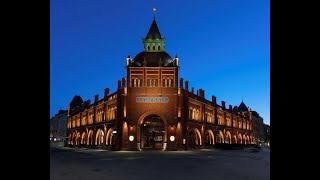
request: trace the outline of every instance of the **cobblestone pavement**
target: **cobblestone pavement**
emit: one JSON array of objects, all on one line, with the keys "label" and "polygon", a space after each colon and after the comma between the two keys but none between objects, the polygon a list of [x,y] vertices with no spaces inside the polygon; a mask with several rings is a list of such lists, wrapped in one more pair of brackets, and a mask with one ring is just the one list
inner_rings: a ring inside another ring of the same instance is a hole
[{"label": "cobblestone pavement", "polygon": [[259,152],[252,152],[248,149],[238,150],[219,150],[215,149],[191,151],[114,151],[91,149],[52,148],[50,152],[50,180],[57,180],[123,180],[127,179],[134,180],[159,180],[168,180],[172,179],[177,180],[197,180],[195,179],[207,180],[211,179],[218,180],[270,180],[270,149],[264,149]]}]

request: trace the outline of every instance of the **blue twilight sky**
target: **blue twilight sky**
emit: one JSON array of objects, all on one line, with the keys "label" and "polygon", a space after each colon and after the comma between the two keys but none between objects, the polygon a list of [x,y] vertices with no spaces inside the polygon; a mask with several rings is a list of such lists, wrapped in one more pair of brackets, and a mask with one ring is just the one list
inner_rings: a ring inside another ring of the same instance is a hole
[{"label": "blue twilight sky", "polygon": [[270,0],[148,0],[50,0],[50,118],[61,109],[67,109],[75,94],[79,95],[85,100],[89,99],[93,102],[95,94],[99,94],[100,100],[106,87],[110,88],[111,93],[117,89],[117,80],[126,77],[126,58],[129,54],[133,58],[143,50],[142,37],[146,36],[153,19],[152,7],[157,7],[156,20],[162,36],[166,37],[166,52],[173,57],[176,53],[179,58],[180,71],[179,76],[189,81],[189,88],[204,89],[206,98],[211,101],[211,95],[216,95],[218,104],[224,99],[228,108],[229,104],[239,106],[243,97],[244,103],[263,117],[266,124],[270,124]]}]

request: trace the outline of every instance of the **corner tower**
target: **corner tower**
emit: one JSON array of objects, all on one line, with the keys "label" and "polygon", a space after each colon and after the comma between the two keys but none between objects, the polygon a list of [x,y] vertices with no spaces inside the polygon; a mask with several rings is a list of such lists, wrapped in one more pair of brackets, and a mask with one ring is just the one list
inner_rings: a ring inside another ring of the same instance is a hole
[{"label": "corner tower", "polygon": [[179,139],[182,135],[177,136],[180,130],[176,131],[177,125],[178,107],[177,109],[178,97],[178,72],[179,68],[177,55],[173,60],[171,57],[165,50],[165,38],[162,37],[155,18],[154,17],[152,23],[146,36],[142,40],[144,50],[136,55],[133,60],[128,55],[126,68],[127,70],[126,107],[131,107],[126,109],[126,120],[128,128],[128,136],[131,140],[127,141],[127,149],[129,150],[154,149],[175,150],[177,146],[175,138]]}]

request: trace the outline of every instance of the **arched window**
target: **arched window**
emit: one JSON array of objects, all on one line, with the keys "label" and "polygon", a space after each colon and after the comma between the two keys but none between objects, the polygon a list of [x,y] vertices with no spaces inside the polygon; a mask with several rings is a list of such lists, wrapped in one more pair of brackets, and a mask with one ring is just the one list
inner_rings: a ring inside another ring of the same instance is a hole
[{"label": "arched window", "polygon": [[149,52],[150,50],[150,46],[148,44],[147,49]]},{"label": "arched window", "polygon": [[196,109],[193,109],[192,114],[192,119],[195,119]]},{"label": "arched window", "polygon": [[160,44],[158,47],[158,51],[160,51]]},{"label": "arched window", "polygon": [[153,51],[155,51],[155,46],[153,44]]},{"label": "arched window", "polygon": [[86,121],[86,116],[82,116],[82,125],[86,125],[87,124]]},{"label": "arched window", "polygon": [[196,113],[196,120],[197,120],[201,119],[199,117],[199,110],[197,108]]}]

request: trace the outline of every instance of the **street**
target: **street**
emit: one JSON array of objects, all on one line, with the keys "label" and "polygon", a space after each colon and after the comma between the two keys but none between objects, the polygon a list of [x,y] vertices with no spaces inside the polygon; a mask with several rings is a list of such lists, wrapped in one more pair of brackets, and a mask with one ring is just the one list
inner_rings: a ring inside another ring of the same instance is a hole
[{"label": "street", "polygon": [[151,180],[168,180],[173,179],[177,180],[181,179],[186,180],[190,179],[194,180],[198,179],[204,180],[208,179],[221,180],[270,180],[270,149],[264,149],[259,152],[252,152],[248,149],[238,150],[221,150],[217,149],[190,151],[111,151],[95,149],[51,148],[50,155],[50,180],[100,180],[104,179],[119,180],[123,180],[128,179],[133,180],[137,179],[142,180],[146,179]]}]

